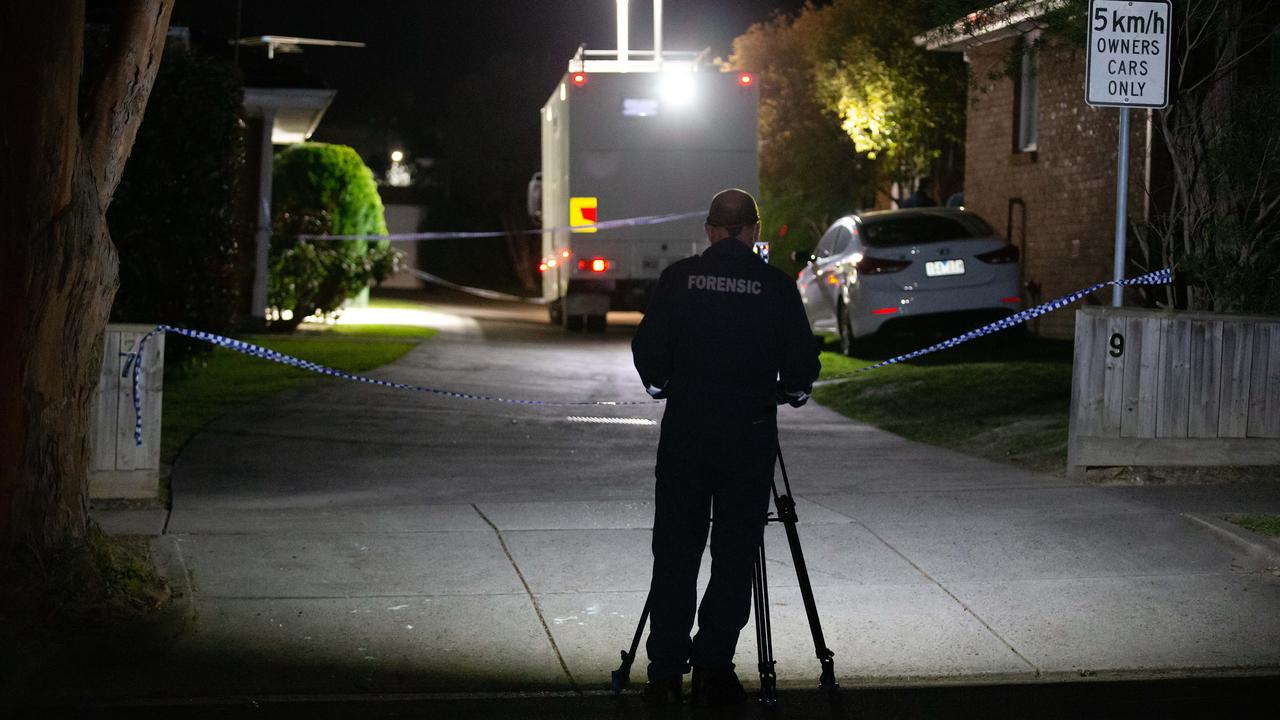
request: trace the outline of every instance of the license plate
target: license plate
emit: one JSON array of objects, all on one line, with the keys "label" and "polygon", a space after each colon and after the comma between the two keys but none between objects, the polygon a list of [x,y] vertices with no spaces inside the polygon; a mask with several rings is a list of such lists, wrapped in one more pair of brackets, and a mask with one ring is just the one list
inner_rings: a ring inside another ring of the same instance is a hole
[{"label": "license plate", "polygon": [[964,261],[961,259],[954,259],[950,260],[944,260],[930,261],[925,264],[926,275],[930,277],[961,275],[965,273]]}]

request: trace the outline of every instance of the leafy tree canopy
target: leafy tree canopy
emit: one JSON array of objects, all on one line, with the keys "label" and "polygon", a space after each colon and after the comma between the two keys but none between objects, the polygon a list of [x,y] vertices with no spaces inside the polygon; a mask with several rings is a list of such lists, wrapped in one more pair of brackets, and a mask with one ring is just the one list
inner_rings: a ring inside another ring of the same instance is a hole
[{"label": "leafy tree canopy", "polygon": [[760,73],[761,199],[765,214],[766,234],[773,238],[785,223],[791,232],[775,242],[783,250],[811,247],[832,217],[875,204],[875,193],[887,191],[892,183],[906,184],[920,174],[937,173],[944,154],[957,155],[963,142],[966,78],[963,62],[954,56],[928,52],[914,44],[913,37],[941,23],[937,6],[926,0],[837,0],[826,7],[807,5],[794,15],[781,14],[753,26],[735,41],[728,67]]}]

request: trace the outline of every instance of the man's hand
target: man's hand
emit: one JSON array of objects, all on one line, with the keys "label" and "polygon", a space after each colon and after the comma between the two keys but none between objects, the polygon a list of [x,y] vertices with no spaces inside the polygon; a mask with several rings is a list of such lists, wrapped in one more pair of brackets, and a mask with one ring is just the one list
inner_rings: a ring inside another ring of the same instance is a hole
[{"label": "man's hand", "polygon": [[785,390],[779,382],[776,391],[776,402],[778,405],[787,404],[794,408],[798,408],[806,404],[810,396],[808,392],[804,390],[790,391]]}]

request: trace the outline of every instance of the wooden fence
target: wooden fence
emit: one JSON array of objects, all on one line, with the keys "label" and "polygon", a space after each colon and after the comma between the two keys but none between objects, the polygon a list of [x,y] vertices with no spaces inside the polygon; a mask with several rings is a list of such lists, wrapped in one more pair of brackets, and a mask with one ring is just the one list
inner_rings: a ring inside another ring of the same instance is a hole
[{"label": "wooden fence", "polygon": [[90,496],[94,498],[154,498],[158,494],[160,470],[160,440],[164,347],[164,333],[154,335],[146,344],[142,375],[140,396],[144,421],[141,446],[134,439],[135,415],[132,392],[132,372],[124,372],[131,352],[136,352],[138,341],[155,327],[143,325],[109,324],[106,330],[103,361],[91,418],[90,441],[91,455]]},{"label": "wooden fence", "polygon": [[1280,465],[1280,318],[1271,317],[1090,307],[1077,311],[1068,453],[1068,474],[1080,478],[1088,466],[1161,465]]}]

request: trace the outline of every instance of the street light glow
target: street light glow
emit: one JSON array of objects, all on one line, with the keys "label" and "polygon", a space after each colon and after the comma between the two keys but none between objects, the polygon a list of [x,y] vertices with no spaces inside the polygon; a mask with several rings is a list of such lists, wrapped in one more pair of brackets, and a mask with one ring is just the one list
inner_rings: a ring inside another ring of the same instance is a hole
[{"label": "street light glow", "polygon": [[399,150],[396,150],[391,153],[391,158],[392,162],[400,163],[403,160],[404,156],[403,152]]}]

